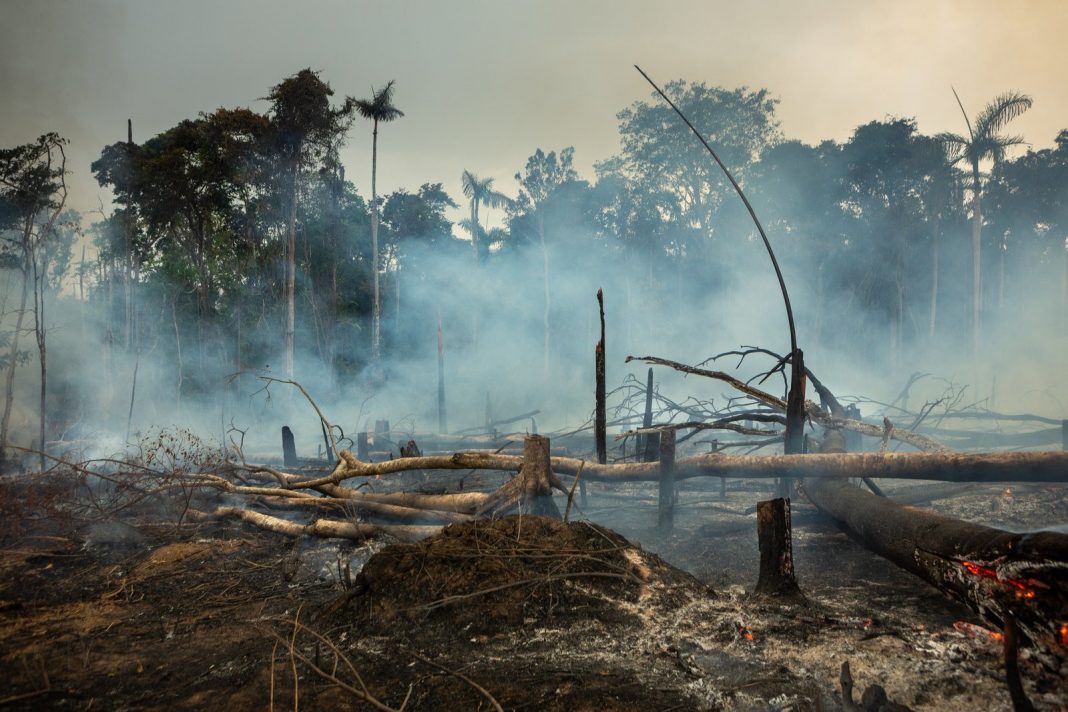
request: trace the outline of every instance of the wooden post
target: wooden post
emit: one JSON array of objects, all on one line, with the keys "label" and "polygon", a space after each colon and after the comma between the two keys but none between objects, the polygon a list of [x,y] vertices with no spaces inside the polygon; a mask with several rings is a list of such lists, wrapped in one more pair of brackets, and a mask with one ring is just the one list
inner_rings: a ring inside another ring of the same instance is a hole
[{"label": "wooden post", "polygon": [[1064,419],[1066,420],[1062,420],[1062,449],[1068,452],[1068,419]]},{"label": "wooden post", "polygon": [[795,579],[792,554],[790,499],[778,498],[773,500],[759,502],[757,506],[758,537],[760,554],[760,568],[758,581],[754,593],[761,595],[776,596],[800,596],[800,590]]},{"label": "wooden post", "polygon": [[442,323],[439,318],[437,337],[438,351],[438,425],[439,433],[448,433],[447,426],[444,373],[444,360]]},{"label": "wooden post", "polygon": [[289,426],[282,426],[282,433],[283,462],[285,467],[297,467],[298,465],[294,436]]},{"label": "wooden post", "polygon": [[659,478],[658,525],[662,531],[670,531],[673,526],[674,498],[675,494],[675,477],[676,431],[668,429],[661,432],[659,440],[660,459]]},{"label": "wooden post", "polygon": [[369,462],[369,453],[368,434],[365,430],[364,432],[359,432],[357,436],[357,459],[362,462]]}]

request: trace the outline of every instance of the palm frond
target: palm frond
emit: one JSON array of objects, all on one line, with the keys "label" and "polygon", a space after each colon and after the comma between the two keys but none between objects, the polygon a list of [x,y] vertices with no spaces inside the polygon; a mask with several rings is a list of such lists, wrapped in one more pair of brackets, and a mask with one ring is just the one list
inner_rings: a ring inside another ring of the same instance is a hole
[{"label": "palm frond", "polygon": [[951,166],[966,158],[970,141],[964,137],[953,133],[945,132],[937,134],[934,138],[939,141]]},{"label": "palm frond", "polygon": [[1032,106],[1032,97],[1018,92],[1007,92],[997,97],[985,107],[976,118],[976,134],[980,136],[986,135],[993,136],[1009,122],[1022,114]]},{"label": "palm frond", "polygon": [[969,132],[969,136],[974,139],[975,134],[972,128],[970,120],[964,108],[961,100],[954,87],[951,86],[951,89],[964,117]]},{"label": "palm frond", "polygon": [[386,85],[377,90],[372,88],[372,97],[368,99],[359,99],[354,101],[354,105],[357,111],[362,117],[380,122],[388,122],[405,115],[404,113],[392,105],[392,97],[395,80],[390,80]]}]

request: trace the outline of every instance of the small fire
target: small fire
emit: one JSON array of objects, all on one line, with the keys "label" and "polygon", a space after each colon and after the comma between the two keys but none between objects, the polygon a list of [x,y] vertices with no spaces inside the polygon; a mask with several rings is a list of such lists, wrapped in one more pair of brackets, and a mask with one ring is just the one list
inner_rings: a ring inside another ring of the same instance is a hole
[{"label": "small fire", "polygon": [[1015,593],[1017,598],[1022,598],[1031,599],[1035,598],[1035,591],[1025,582],[1017,579],[1005,578],[1000,578],[996,570],[992,568],[968,561],[962,560],[958,563],[971,574],[977,576],[994,579],[1001,583],[1009,585],[1016,589]]},{"label": "small fire", "polygon": [[1011,487],[1006,487],[1002,492],[1002,496],[1007,497],[1012,497],[1013,493]]},{"label": "small fire", "polygon": [[991,630],[978,625],[963,621],[958,621],[954,623],[954,628],[959,632],[971,638],[985,639],[996,642],[1002,642],[1005,636],[1000,632]]},{"label": "small fire", "polygon": [[1068,623],[1063,623],[1059,630],[1060,637],[1060,641],[1063,646],[1068,647]]},{"label": "small fire", "polygon": [[745,640],[751,642],[755,639],[751,631],[743,624],[739,623],[737,626],[737,635],[739,640]]}]

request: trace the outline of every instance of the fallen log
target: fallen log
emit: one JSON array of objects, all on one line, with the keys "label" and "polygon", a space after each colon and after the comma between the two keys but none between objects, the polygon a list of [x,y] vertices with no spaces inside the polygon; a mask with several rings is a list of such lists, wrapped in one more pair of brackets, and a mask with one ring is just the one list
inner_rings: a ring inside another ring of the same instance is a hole
[{"label": "fallen log", "polygon": [[[676,461],[676,480],[707,476],[745,478],[816,478],[820,477],[843,478],[857,477],[966,482],[1068,482],[1068,452],[969,453],[944,452],[934,453],[832,453],[797,455],[735,456],[712,452]],[[314,479],[288,478],[285,485],[288,489],[318,488],[324,485],[335,485],[350,478],[381,476],[413,469],[439,470],[482,469],[518,472],[523,464],[523,456],[462,452],[447,456],[428,456],[375,463],[361,463],[348,450],[343,450],[338,464],[330,475]],[[608,482],[653,481],[659,478],[659,463],[599,464],[568,457],[551,457],[552,472],[562,475],[574,475],[585,461],[583,479]]]},{"label": "fallen log", "polygon": [[[774,478],[786,476],[797,478],[842,478],[859,477],[964,482],[1068,482],[1068,452],[966,453],[945,452],[941,453],[859,453],[755,456],[733,456],[713,452],[676,461],[676,480],[706,476],[741,478]],[[592,481],[620,482],[657,480],[659,466],[655,463],[633,463],[610,465],[586,463],[583,477]],[[552,458],[552,467],[559,474],[575,474],[581,461],[573,458]]]},{"label": "fallen log", "polygon": [[241,520],[263,529],[291,536],[313,536],[362,540],[378,535],[387,534],[404,541],[416,541],[439,532],[441,526],[387,525],[325,519],[317,519],[307,524],[303,524],[249,510],[236,507],[218,507],[212,512],[204,512],[197,510],[190,510],[187,515],[191,520],[204,521],[226,518],[233,518]]},{"label": "fallen log", "polygon": [[1002,628],[1007,618],[1014,619],[1019,629],[1044,650],[1068,657],[1068,535],[1052,532],[1018,534],[958,520],[926,510],[899,505],[841,480],[815,479],[803,482],[803,493],[816,507],[835,520],[864,546],[959,600],[997,628]]}]

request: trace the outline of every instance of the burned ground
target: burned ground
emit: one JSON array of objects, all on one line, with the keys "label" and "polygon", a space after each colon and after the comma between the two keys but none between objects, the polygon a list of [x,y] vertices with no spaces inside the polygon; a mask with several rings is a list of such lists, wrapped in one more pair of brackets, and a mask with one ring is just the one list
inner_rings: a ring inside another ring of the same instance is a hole
[{"label": "burned ground", "polygon": [[[450,526],[439,535],[415,544],[354,544],[268,535],[239,524],[160,524],[135,519],[97,526],[55,522],[24,506],[18,526],[9,518],[0,565],[0,661],[8,684],[0,697],[6,709],[257,709],[301,709],[371,709],[364,693],[388,707],[416,710],[493,708],[578,710],[713,709],[838,709],[840,663],[849,661],[858,693],[878,683],[893,701],[917,709],[1009,709],[997,634],[981,626],[966,609],[858,546],[803,504],[795,503],[795,558],[805,602],[754,600],[748,593],[756,579],[757,551],[752,505],[767,494],[757,486],[733,481],[721,499],[717,482],[684,482],[675,527],[669,534],[656,531],[655,493],[651,486],[590,486],[589,505],[569,524],[527,516]],[[1064,520],[1068,495],[1062,486],[963,486],[935,504],[945,511],[1002,525]],[[1025,649],[1020,659],[1028,692],[1039,709],[1059,709],[1068,696],[1062,671],[1045,670]],[[899,494],[916,498],[919,485],[910,485]],[[610,530],[585,519],[611,523]]]}]

